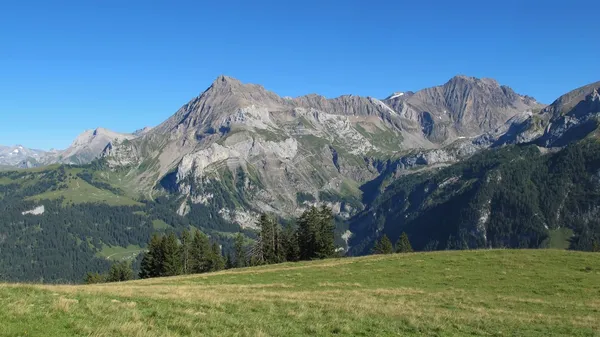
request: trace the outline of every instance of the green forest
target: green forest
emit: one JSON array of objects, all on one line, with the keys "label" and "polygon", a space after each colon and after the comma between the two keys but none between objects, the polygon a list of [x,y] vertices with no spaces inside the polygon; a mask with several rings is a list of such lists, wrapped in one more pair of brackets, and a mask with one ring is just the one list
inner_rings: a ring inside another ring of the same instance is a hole
[{"label": "green forest", "polygon": [[390,183],[365,211],[350,220],[350,229],[355,235],[351,243],[351,253],[357,255],[368,253],[374,243],[383,235],[396,239],[403,232],[407,233],[416,250],[473,249],[488,248],[545,248],[551,246],[552,233],[566,229],[573,233],[566,243],[570,249],[590,251],[600,243],[600,224],[597,206],[600,202],[600,143],[594,140],[588,140],[572,144],[558,152],[543,154],[535,145],[511,146],[484,151],[465,161],[440,169],[404,176]]}]

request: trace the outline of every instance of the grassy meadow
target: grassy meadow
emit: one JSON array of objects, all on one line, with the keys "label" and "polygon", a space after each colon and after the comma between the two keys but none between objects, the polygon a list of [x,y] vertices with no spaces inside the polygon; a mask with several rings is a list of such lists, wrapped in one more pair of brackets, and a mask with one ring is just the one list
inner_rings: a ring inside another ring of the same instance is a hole
[{"label": "grassy meadow", "polygon": [[314,336],[600,336],[600,254],[555,250],[482,250],[478,251],[456,251],[372,256],[264,266],[204,274],[95,285],[46,285],[0,284],[0,336]]}]

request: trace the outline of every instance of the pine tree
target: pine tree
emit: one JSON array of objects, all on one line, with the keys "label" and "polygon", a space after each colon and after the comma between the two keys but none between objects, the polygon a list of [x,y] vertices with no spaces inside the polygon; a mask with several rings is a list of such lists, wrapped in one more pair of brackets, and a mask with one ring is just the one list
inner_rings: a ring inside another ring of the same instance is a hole
[{"label": "pine tree", "polygon": [[257,225],[259,229],[259,236],[253,249],[252,254],[255,258],[256,262],[262,264],[269,264],[283,262],[285,253],[282,246],[281,233],[279,226],[271,217],[266,214],[262,214]]},{"label": "pine tree", "polygon": [[190,260],[191,240],[191,236],[189,231],[188,230],[184,230],[181,235],[181,253],[180,253],[182,260],[182,270],[183,274],[189,274],[191,270],[190,265]]},{"label": "pine tree", "polygon": [[388,237],[384,234],[380,240],[376,242],[373,252],[375,254],[391,254],[395,251],[392,244]]},{"label": "pine tree", "polygon": [[208,238],[205,234],[200,231],[195,231],[190,250],[190,268],[192,273],[202,273],[210,271],[210,266],[209,259],[211,252],[211,248],[210,243]]},{"label": "pine tree", "polygon": [[398,241],[396,245],[396,252],[401,253],[406,253],[413,252],[413,250],[411,244],[407,235],[404,231],[398,240]]},{"label": "pine tree", "polygon": [[335,225],[333,215],[331,209],[323,205],[320,211],[319,211],[317,239],[316,237],[317,247],[316,256],[321,259],[326,258],[333,257],[335,254],[335,235],[334,237]]},{"label": "pine tree", "polygon": [[225,262],[221,253],[221,249],[218,243],[217,242],[213,242],[210,252],[210,256],[209,261],[210,264],[209,271],[216,271],[223,270],[225,266]]},{"label": "pine tree", "polygon": [[181,274],[181,261],[180,248],[175,234],[171,232],[167,236],[163,237],[162,244],[164,256],[164,268],[162,276],[173,276]]},{"label": "pine tree", "polygon": [[334,235],[335,225],[333,221],[333,216],[329,208],[323,206],[320,210],[315,207],[312,207],[304,212],[298,220],[297,239],[300,260],[320,259],[335,256],[335,248]]},{"label": "pine tree", "polygon": [[234,268],[234,263],[231,256],[230,252],[228,251],[225,258],[225,269],[230,269]]},{"label": "pine tree", "polygon": [[106,282],[118,282],[125,281],[133,279],[133,272],[129,263],[123,261],[121,262],[116,262],[111,265],[110,269],[106,278]]},{"label": "pine tree", "polygon": [[313,206],[304,212],[298,219],[297,237],[299,250],[299,260],[310,260],[315,258],[316,246],[315,237],[317,221],[317,209]]},{"label": "pine tree", "polygon": [[238,233],[235,238],[234,245],[234,252],[235,256],[234,265],[235,268],[241,268],[246,266],[246,256],[244,246],[244,238],[242,234]]},{"label": "pine tree", "polygon": [[594,240],[592,244],[592,252],[600,252],[600,243],[596,240]]},{"label": "pine tree", "polygon": [[294,262],[299,260],[299,252],[297,232],[293,226],[286,226],[282,233],[282,245],[284,252],[285,261]]},{"label": "pine tree", "polygon": [[372,249],[372,254],[382,254],[383,248],[382,250],[381,242],[380,240],[376,240]]},{"label": "pine tree", "polygon": [[85,284],[92,284],[103,283],[106,281],[104,276],[96,272],[97,273],[94,273],[88,272],[84,280]]},{"label": "pine tree", "polygon": [[164,253],[162,249],[162,238],[155,233],[152,237],[148,246],[148,251],[145,253],[141,262],[141,265],[139,277],[143,279],[144,278],[158,277],[163,275],[164,265]]}]

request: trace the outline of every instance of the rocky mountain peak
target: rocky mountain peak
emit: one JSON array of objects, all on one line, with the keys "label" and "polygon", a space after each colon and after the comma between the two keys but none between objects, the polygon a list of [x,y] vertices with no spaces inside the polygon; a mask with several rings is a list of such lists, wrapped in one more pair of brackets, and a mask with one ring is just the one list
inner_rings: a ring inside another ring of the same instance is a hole
[{"label": "rocky mountain peak", "polygon": [[239,80],[229,76],[223,75],[219,75],[213,82],[209,88],[217,89],[230,88],[239,87],[243,85]]}]

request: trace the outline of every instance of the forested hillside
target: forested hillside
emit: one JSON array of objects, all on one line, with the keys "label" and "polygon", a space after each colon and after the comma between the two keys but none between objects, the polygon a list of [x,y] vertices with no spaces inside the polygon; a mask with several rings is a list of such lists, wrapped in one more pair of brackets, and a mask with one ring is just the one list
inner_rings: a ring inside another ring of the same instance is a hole
[{"label": "forested hillside", "polygon": [[482,152],[463,162],[445,168],[404,176],[391,183],[369,208],[350,221],[350,229],[353,233],[351,253],[356,254],[367,253],[375,240],[385,234],[393,240],[397,239],[402,232],[406,232],[416,250],[499,248],[542,248],[551,244],[553,233],[566,228],[572,230],[574,234],[567,243],[571,249],[592,250],[595,242],[600,242],[600,224],[598,217],[600,198],[600,144],[595,140],[587,140],[573,144],[558,152],[543,154],[537,146],[511,146]]},{"label": "forested hillside", "polygon": [[[98,178],[103,167],[98,163],[86,166],[56,166],[40,169],[0,172],[0,279],[14,281],[71,282],[81,282],[87,272],[106,272],[112,259],[125,258],[133,261],[142,252],[154,232],[170,232],[180,233],[185,229],[192,227],[200,229],[222,245],[225,251],[230,250],[233,244],[233,232],[240,232],[240,227],[222,219],[215,210],[201,205],[195,205],[186,217],[178,216],[170,199],[162,196],[152,201],[131,199],[124,191]],[[243,231],[247,237],[254,237],[253,231]],[[139,259],[134,261],[134,266],[139,267]]]}]

